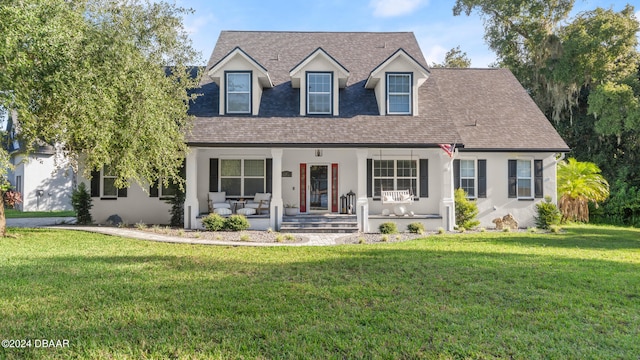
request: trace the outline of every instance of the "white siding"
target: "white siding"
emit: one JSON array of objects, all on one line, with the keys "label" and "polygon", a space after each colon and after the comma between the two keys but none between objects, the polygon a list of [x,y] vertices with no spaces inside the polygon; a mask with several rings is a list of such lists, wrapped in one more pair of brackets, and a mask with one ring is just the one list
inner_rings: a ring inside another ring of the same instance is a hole
[{"label": "white siding", "polygon": [[[73,173],[70,167],[63,164],[60,168],[56,168],[56,166],[53,155],[32,155],[27,158],[22,155],[17,155],[14,159],[15,169],[11,177],[11,183],[15,186],[16,177],[21,175],[22,181],[22,191],[23,203],[19,206],[24,211],[47,211],[72,210],[71,200]],[[40,189],[41,195],[37,196]]]}]

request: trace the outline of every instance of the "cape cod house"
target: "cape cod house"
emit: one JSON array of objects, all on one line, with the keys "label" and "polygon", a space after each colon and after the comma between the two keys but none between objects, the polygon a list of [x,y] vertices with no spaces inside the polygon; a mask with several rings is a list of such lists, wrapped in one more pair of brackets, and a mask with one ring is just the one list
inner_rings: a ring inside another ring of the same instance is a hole
[{"label": "cape cod house", "polygon": [[[453,189],[461,186],[479,206],[481,226],[492,227],[492,219],[511,213],[523,227],[534,225],[535,205],[546,195],[556,201],[556,160],[568,147],[508,69],[430,69],[412,32],[377,33],[359,32],[260,32],[222,31],[203,74],[201,95],[191,107],[196,122],[186,139],[191,150],[186,159],[185,228],[199,228],[201,215],[214,211],[225,215],[234,212],[246,213],[254,229],[282,229],[295,218],[284,215],[285,208],[295,206],[301,215],[317,214],[327,217],[345,212],[360,231],[376,231],[380,222],[395,221],[401,229],[411,222],[423,222],[427,229],[453,229],[455,223]],[[111,214],[117,213],[127,222],[168,223],[168,204],[158,205],[162,194],[149,194],[136,187],[120,198],[113,188],[105,202],[99,186],[110,179],[104,171],[97,174],[93,219],[103,221]]]}]

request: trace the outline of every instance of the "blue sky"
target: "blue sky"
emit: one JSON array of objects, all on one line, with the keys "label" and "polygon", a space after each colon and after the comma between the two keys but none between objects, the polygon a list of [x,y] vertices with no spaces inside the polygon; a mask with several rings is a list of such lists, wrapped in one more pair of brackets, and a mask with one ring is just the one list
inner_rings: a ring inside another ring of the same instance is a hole
[{"label": "blue sky", "polygon": [[[185,18],[185,25],[196,49],[202,53],[202,65],[209,58],[221,30],[307,31],[410,31],[414,33],[429,64],[443,61],[445,53],[453,47],[460,46],[471,60],[473,67],[486,67],[495,60],[495,56],[488,48],[483,39],[484,30],[481,18],[476,14],[453,17],[452,10],[455,1],[421,0],[332,0],[310,1],[258,0],[176,0],[178,5],[194,9],[195,13]],[[628,1],[600,0],[575,0],[574,13],[593,9],[597,7],[610,8],[620,12]],[[636,5],[636,16],[640,15],[640,7]]]}]

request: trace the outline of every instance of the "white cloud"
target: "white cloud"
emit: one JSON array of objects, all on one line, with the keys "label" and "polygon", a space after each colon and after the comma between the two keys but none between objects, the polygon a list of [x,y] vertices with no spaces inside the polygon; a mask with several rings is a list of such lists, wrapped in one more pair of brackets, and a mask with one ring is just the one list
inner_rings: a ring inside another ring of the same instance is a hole
[{"label": "white cloud", "polygon": [[439,44],[434,44],[428,48],[428,50],[424,53],[426,61],[430,66],[434,63],[443,63],[446,53],[449,49],[444,47]]},{"label": "white cloud", "polygon": [[420,6],[429,2],[425,0],[371,0],[369,6],[374,8],[374,13],[372,14],[376,17],[391,17],[403,15],[410,13],[415,10]]},{"label": "white cloud", "polygon": [[185,30],[188,34],[192,35],[196,34],[203,28],[209,26],[217,21],[217,20],[213,13],[208,14],[203,16],[199,16],[190,18],[185,21]]},{"label": "white cloud", "polygon": [[455,17],[448,21],[437,21],[429,22],[407,29],[414,32],[420,46],[429,65],[433,63],[442,63],[447,51],[460,45],[461,51],[466,53],[471,62],[471,67],[475,67],[484,68],[495,61],[495,55],[488,48],[483,38],[484,28],[481,19],[475,19],[464,17]]}]

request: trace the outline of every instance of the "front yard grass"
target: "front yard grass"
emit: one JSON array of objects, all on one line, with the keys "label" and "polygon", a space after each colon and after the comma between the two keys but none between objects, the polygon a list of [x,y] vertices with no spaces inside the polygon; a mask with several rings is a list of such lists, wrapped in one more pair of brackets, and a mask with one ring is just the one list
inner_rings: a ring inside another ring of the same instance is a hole
[{"label": "front yard grass", "polygon": [[68,211],[27,211],[25,212],[13,209],[5,209],[5,214],[6,218],[33,218],[56,217],[75,217],[76,213],[72,210]]},{"label": "front yard grass", "polygon": [[0,339],[69,340],[69,348],[0,348],[0,359],[76,358],[133,359],[268,358],[514,358],[637,359],[640,347],[640,231],[635,229],[575,225],[562,234],[486,233],[455,235],[437,235],[403,243],[325,247],[224,247],[155,243],[80,232],[45,229],[10,229],[15,238],[0,238]]}]

